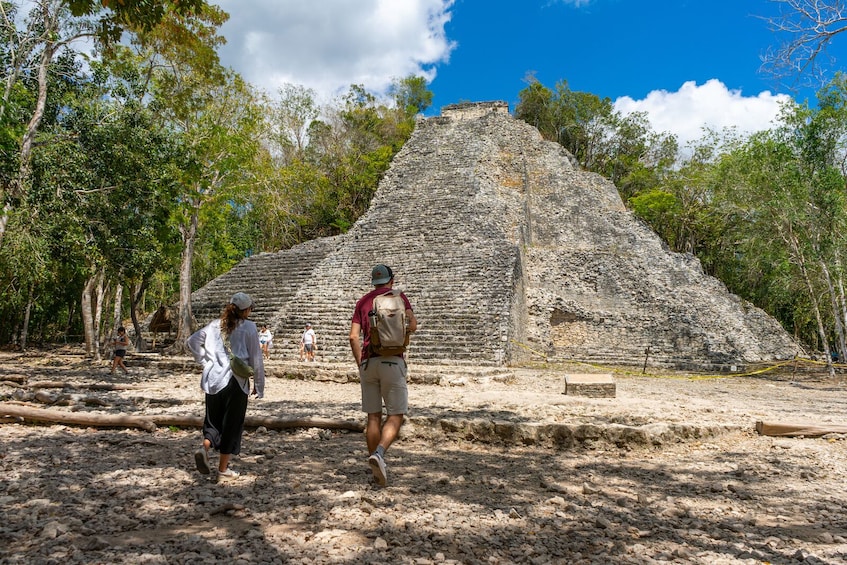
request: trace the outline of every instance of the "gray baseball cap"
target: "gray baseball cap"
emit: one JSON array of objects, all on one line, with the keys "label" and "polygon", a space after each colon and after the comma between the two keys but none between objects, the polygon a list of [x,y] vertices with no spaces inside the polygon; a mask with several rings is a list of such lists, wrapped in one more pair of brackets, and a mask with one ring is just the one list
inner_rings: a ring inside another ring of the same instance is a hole
[{"label": "gray baseball cap", "polygon": [[374,267],[372,271],[372,285],[387,284],[394,276],[392,271],[389,267],[385,265],[379,264]]},{"label": "gray baseball cap", "polygon": [[241,310],[245,310],[254,306],[252,298],[247,294],[243,292],[237,292],[231,298],[230,302],[235,305]]}]

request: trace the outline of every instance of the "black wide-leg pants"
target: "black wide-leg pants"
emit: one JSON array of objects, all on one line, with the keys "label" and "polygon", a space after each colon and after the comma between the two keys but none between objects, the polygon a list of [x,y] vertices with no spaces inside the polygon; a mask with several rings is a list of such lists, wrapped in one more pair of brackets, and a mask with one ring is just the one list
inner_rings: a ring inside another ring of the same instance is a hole
[{"label": "black wide-leg pants", "polygon": [[211,446],[222,454],[239,455],[248,401],[248,396],[242,389],[237,379],[233,376],[226,387],[216,394],[206,394],[205,399],[206,410],[203,428],[203,437],[211,442]]}]

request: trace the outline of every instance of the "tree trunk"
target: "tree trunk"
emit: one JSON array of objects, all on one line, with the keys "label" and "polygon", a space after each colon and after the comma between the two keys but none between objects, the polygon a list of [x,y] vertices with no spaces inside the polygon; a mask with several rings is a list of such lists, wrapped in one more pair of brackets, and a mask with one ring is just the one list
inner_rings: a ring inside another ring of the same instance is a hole
[{"label": "tree trunk", "polygon": [[117,284],[115,289],[114,302],[112,325],[112,331],[116,331],[116,329],[122,325],[122,305],[123,285]]},{"label": "tree trunk", "polygon": [[[99,342],[101,351],[106,351],[111,342],[111,338],[116,332],[119,322],[120,324],[119,315],[117,321],[113,316],[102,323],[102,326],[100,330]],[[107,285],[103,292],[102,309],[105,313],[109,306],[109,300],[111,291]],[[111,303],[111,305],[114,312],[115,304],[119,304],[119,301],[115,300]],[[117,288],[121,288],[119,284]]]},{"label": "tree trunk", "polygon": [[193,255],[193,251],[199,219],[199,203],[193,207],[188,226],[180,226],[183,242],[183,248],[179,276],[180,290],[179,311],[176,340],[172,348],[174,353],[185,353],[184,341],[194,332],[196,325],[191,307],[191,270]]},{"label": "tree trunk", "polygon": [[847,434],[847,426],[835,424],[814,424],[774,422],[769,422],[757,421],[755,425],[757,433],[764,436],[799,437],[820,437],[829,434]]},{"label": "tree trunk", "polygon": [[96,296],[93,327],[95,332],[95,357],[98,362],[102,360],[101,352],[102,350],[101,345],[101,325],[103,308],[103,304],[105,292],[105,273],[102,269],[97,277],[96,290]]},{"label": "tree trunk", "polygon": [[16,405],[5,403],[0,403],[0,416],[10,416],[22,418],[26,420],[41,422],[52,422],[97,427],[126,427],[139,428],[149,431],[155,431],[157,426],[150,418],[124,415],[101,414],[78,412],[71,412],[64,410],[53,410]]},{"label": "tree trunk", "polygon": [[[78,412],[70,412],[66,410],[53,410],[0,402],[0,416],[10,416],[32,421],[70,424],[94,427],[132,427],[154,432],[158,426],[199,427],[203,425],[203,416],[156,415],[146,416],[136,416]],[[269,429],[311,428],[342,429],[360,432],[364,430],[363,422],[310,417],[289,419],[268,417],[246,416],[245,426],[253,428],[263,426]]]},{"label": "tree trunk", "polygon": [[799,241],[789,226],[788,233],[784,236],[790,245],[803,278],[809,292],[809,298],[813,307],[819,335],[829,371],[830,377],[835,377],[835,371],[832,363],[831,354],[829,343],[823,321],[818,299],[807,268],[804,254],[800,248]]},{"label": "tree trunk", "polygon": [[130,313],[135,335],[135,347],[137,352],[143,352],[148,351],[147,343],[143,336],[137,313],[138,311],[138,306],[142,299],[148,283],[148,279],[144,278],[134,289],[131,287],[130,298]]},{"label": "tree trunk", "polygon": [[31,287],[24,315],[24,319],[21,333],[20,346],[22,352],[26,350],[28,335],[29,325],[30,321],[31,309],[33,301],[33,292]]},{"label": "tree trunk", "polygon": [[2,212],[0,215],[0,247],[2,247],[2,243],[3,239],[11,212],[12,211],[12,207],[10,203],[6,202],[3,207]]},{"label": "tree trunk", "polygon": [[94,322],[92,306],[92,295],[96,281],[96,276],[90,276],[87,280],[82,293],[81,302],[81,312],[84,330],[85,352],[87,357],[93,357],[95,345],[96,340],[94,328]]},{"label": "tree trunk", "polygon": [[[845,295],[845,291],[843,277],[843,272],[839,254],[836,251],[836,266],[838,293],[840,308],[835,315],[840,317],[843,326],[847,326],[847,298]],[[839,358],[842,363],[847,361],[847,336],[842,336],[842,340],[838,345]]]},{"label": "tree trunk", "polygon": [[45,389],[49,388],[70,389],[86,389],[104,391],[112,391],[135,390],[139,388],[135,385],[106,383],[94,383],[90,384],[74,383],[66,381],[37,381],[26,385],[31,389]]},{"label": "tree trunk", "polygon": [[75,313],[76,301],[70,300],[68,306],[68,315],[64,332],[65,343],[67,343],[67,338],[71,328],[73,321]]},{"label": "tree trunk", "polygon": [[830,299],[835,329],[836,339],[835,348],[836,352],[841,350],[840,344],[844,343],[845,337],[844,328],[840,314],[839,301],[828,267],[823,259],[819,260],[821,269],[823,273]]}]

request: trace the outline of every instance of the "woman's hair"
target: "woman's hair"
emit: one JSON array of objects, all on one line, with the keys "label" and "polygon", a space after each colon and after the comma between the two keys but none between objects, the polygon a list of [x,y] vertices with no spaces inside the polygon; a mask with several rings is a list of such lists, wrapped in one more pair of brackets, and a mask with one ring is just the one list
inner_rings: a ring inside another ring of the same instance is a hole
[{"label": "woman's hair", "polygon": [[221,331],[229,336],[243,319],[243,310],[239,309],[235,304],[229,303],[223,310],[221,316]]}]

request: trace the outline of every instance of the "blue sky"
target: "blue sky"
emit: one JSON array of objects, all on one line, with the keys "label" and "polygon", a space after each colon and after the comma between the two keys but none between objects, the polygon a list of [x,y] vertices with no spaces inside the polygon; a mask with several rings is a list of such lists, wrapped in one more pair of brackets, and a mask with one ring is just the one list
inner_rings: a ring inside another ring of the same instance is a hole
[{"label": "blue sky", "polygon": [[[767,0],[363,0],[217,0],[232,17],[222,30],[229,43],[221,50],[222,61],[271,94],[284,82],[312,87],[322,101],[329,101],[357,83],[376,93],[384,92],[393,78],[416,74],[426,76],[435,95],[433,108],[426,114],[435,116],[444,105],[466,101],[506,100],[513,109],[529,72],[549,88],[565,79],[571,88],[611,99],[620,111],[646,111],[657,130],[675,132],[684,142],[699,136],[703,126],[717,127],[733,126],[745,132],[768,127],[778,110],[779,102],[789,96],[801,101],[813,98],[814,90],[795,91],[760,70],[763,53],[780,42],[760,16],[774,16],[782,4]],[[847,37],[835,39],[834,48],[847,49]]]}]

